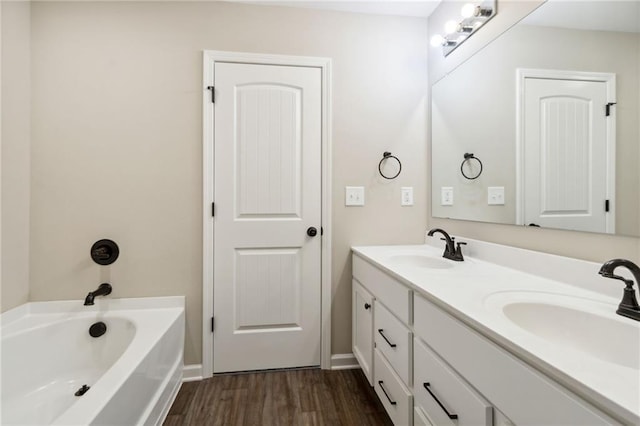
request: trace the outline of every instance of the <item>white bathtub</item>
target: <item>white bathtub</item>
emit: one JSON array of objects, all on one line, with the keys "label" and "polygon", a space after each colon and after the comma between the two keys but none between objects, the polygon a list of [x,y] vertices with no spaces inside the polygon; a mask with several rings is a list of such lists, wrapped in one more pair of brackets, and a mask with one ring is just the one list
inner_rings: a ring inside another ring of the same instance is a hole
[{"label": "white bathtub", "polygon": [[[157,298],[123,299],[97,298],[94,306],[83,306],[83,300],[29,303],[0,315],[0,354],[1,360],[0,381],[2,425],[154,425],[162,423],[177,393],[182,379],[184,335],[184,297],[163,297]],[[107,325],[106,334],[96,338],[89,336],[89,327],[100,320]],[[91,387],[83,396],[74,396],[75,392],[84,384]]]}]

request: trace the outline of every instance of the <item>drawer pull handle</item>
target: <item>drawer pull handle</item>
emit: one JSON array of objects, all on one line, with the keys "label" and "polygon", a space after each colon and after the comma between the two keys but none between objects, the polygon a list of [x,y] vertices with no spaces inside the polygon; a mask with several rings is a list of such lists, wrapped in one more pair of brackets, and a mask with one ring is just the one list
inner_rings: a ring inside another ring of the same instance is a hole
[{"label": "drawer pull handle", "polygon": [[423,383],[423,386],[432,397],[442,409],[449,418],[453,420],[458,419],[458,415],[456,414],[450,414],[446,408],[444,406],[438,399],[435,394],[429,389],[430,383]]},{"label": "drawer pull handle", "polygon": [[366,310],[370,309],[371,305],[369,303],[365,303],[364,306],[365,310]]},{"label": "drawer pull handle", "polygon": [[383,334],[383,329],[378,329],[378,332],[390,346],[390,347],[395,348],[397,345],[390,342],[387,337]]},{"label": "drawer pull handle", "polygon": [[390,404],[392,405],[396,405],[397,403],[397,402],[392,400],[389,396],[389,395],[383,386],[383,381],[379,380],[378,383],[383,392],[389,401]]}]

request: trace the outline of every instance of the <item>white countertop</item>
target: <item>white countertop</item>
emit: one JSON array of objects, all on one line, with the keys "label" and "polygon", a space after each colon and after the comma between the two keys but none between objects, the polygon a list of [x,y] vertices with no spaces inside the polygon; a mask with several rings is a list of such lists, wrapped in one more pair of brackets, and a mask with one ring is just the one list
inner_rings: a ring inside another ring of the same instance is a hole
[{"label": "white countertop", "polygon": [[[443,249],[426,245],[406,246],[380,246],[352,247],[353,252],[407,285],[496,343],[534,367],[550,376],[595,405],[635,424],[640,424],[640,370],[609,361],[577,349],[569,344],[553,343],[521,328],[507,318],[502,311],[502,305],[507,301],[540,301],[553,305],[557,301],[560,306],[569,306],[575,310],[590,312],[620,323],[624,327],[636,327],[640,337],[640,322],[616,315],[615,311],[620,300],[599,292],[542,277],[467,256],[464,262],[456,262],[441,258]],[[432,256],[450,263],[452,267],[447,269],[431,269],[394,262],[392,256],[413,254]],[[637,353],[640,359],[640,347],[628,347],[631,354]],[[588,270],[593,268],[595,264],[584,262]],[[620,281],[620,296],[624,286]]]}]

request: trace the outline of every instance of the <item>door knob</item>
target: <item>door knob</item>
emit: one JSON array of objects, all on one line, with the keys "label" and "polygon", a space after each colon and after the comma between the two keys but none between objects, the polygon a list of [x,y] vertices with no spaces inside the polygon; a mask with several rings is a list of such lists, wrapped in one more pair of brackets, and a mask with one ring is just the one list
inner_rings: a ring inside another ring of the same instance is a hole
[{"label": "door knob", "polygon": [[309,227],[306,232],[308,236],[313,237],[315,237],[316,236],[318,232],[316,228],[314,227]]}]

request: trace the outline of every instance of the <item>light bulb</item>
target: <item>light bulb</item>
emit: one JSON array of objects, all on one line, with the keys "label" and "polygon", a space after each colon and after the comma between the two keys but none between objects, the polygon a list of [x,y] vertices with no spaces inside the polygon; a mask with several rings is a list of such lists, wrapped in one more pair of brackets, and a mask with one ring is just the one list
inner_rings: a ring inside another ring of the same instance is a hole
[{"label": "light bulb", "polygon": [[474,16],[476,12],[476,7],[473,3],[468,3],[463,6],[461,10],[461,14],[463,18],[470,18]]},{"label": "light bulb", "polygon": [[435,35],[431,37],[430,44],[434,47],[438,47],[443,45],[445,41],[444,37],[438,34]]},{"label": "light bulb", "polygon": [[447,22],[446,22],[444,27],[445,31],[445,33],[449,34],[454,33],[456,32],[458,25],[458,23],[452,20],[451,20]]}]

